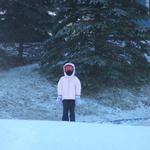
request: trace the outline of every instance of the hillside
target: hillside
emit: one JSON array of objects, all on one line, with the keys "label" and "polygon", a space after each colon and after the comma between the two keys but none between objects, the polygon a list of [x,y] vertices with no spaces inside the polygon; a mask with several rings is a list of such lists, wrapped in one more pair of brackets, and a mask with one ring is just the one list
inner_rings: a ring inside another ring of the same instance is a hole
[{"label": "hillside", "polygon": [[[56,105],[55,101],[57,96],[56,93],[56,85],[55,85],[49,81],[39,73],[39,67],[36,63],[32,65],[30,65],[19,67],[14,68],[0,72],[0,118],[7,119],[30,119],[37,120],[35,119],[42,120],[52,120],[56,121],[61,120],[62,111],[62,107]],[[98,123],[106,122],[110,122],[119,124],[122,123],[128,124],[145,125],[150,125],[150,106],[139,105],[133,109],[125,110],[120,109],[116,107],[103,105],[99,100],[82,97],[82,105],[76,108],[76,120],[79,122],[100,122]],[[109,103],[109,99],[105,97],[108,96],[108,92],[102,94],[104,95],[103,99]],[[116,96],[113,98],[119,99],[121,96]],[[133,104],[128,99],[127,103]],[[109,93],[109,96],[114,96],[113,94]],[[129,97],[128,93],[126,93],[126,96]],[[123,100],[125,104],[125,99],[123,99]]]}]

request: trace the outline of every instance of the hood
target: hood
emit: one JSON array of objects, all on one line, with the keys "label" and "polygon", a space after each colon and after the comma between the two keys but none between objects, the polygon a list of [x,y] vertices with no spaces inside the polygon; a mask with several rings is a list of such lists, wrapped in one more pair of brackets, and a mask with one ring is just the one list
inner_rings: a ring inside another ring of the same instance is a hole
[{"label": "hood", "polygon": [[75,75],[75,65],[72,63],[66,63],[63,67],[64,75],[67,76],[68,76],[65,72],[64,68],[66,65],[70,65],[73,66],[74,70],[71,76],[70,77]]}]

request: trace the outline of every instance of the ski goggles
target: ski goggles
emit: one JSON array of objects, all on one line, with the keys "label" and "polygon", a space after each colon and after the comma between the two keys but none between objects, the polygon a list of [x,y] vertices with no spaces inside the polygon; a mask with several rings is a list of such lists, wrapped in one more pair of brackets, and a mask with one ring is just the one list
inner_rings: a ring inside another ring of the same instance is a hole
[{"label": "ski goggles", "polygon": [[69,71],[73,71],[74,69],[72,65],[66,65],[64,68],[65,73],[66,72]]}]

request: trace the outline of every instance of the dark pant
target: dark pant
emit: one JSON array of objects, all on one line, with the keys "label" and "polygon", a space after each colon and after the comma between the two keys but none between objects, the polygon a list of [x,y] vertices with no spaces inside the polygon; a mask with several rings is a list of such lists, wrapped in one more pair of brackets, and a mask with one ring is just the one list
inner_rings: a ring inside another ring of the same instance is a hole
[{"label": "dark pant", "polygon": [[75,100],[63,100],[63,113],[62,120],[65,121],[75,121]]}]

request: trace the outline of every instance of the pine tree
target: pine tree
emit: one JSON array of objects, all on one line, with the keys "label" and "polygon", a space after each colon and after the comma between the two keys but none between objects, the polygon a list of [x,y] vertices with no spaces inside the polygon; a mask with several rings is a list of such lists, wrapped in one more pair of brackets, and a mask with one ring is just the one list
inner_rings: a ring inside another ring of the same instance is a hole
[{"label": "pine tree", "polygon": [[20,60],[22,60],[23,48],[24,43],[39,42],[43,41],[49,37],[48,32],[49,28],[51,24],[51,15],[50,17],[47,11],[48,11],[48,1],[44,1],[36,0],[37,1],[29,0],[2,0],[0,2],[0,11],[5,13],[2,14],[4,15],[0,15],[0,42],[10,42],[19,43],[19,54]]},{"label": "pine tree", "polygon": [[149,40],[149,27],[143,26],[140,21],[147,18],[146,8],[142,5],[133,0],[132,1],[128,0],[124,1],[118,0],[110,1],[112,0],[72,0],[70,1],[54,1],[57,3],[53,3],[56,8],[56,18],[55,23],[53,27],[53,36],[47,41],[45,54],[43,58],[42,65],[45,67],[50,67],[52,71],[58,75],[60,66],[66,62],[70,61],[76,64],[81,78],[82,78],[86,85],[88,84],[92,86],[102,82],[107,83],[113,82],[114,83],[119,83],[119,81],[123,81],[127,83],[144,81],[150,74],[149,70],[150,65],[144,56],[145,53],[148,53],[148,44],[147,40]]}]

